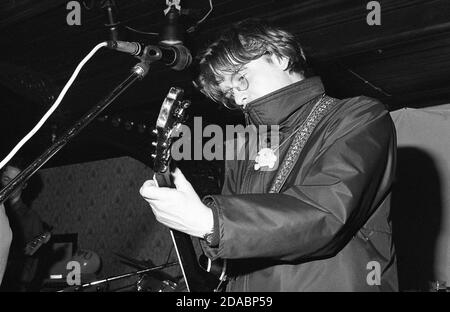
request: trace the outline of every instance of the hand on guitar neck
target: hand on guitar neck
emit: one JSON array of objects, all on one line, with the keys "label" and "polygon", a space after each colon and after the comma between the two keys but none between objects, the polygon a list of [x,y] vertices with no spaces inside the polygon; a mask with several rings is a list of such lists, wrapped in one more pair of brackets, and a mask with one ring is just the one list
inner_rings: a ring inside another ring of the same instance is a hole
[{"label": "hand on guitar neck", "polygon": [[214,219],[212,210],[202,202],[192,186],[187,180],[179,169],[175,169],[171,174],[171,147],[173,139],[183,120],[185,110],[189,105],[189,101],[182,101],[183,90],[179,88],[171,88],[161,107],[154,132],[156,139],[153,145],[155,149],[153,156],[154,160],[153,169],[155,173],[153,180],[146,181],[140,189],[140,194],[150,205],[157,220],[171,229],[170,232],[185,282],[188,291],[218,291],[225,277],[222,273],[222,279],[200,267],[190,236],[202,238],[213,231]]},{"label": "hand on guitar neck", "polygon": [[170,173],[171,155],[171,145],[178,132],[185,117],[185,111],[191,103],[188,101],[181,101],[184,91],[179,88],[171,88],[162,105],[155,127],[156,141],[153,145],[155,147],[153,168],[155,175],[152,180],[146,181],[140,189],[140,193],[143,197],[150,205],[157,220],[172,229],[177,230],[195,237],[202,237],[206,234],[212,231],[214,223],[212,210],[204,205],[190,183],[186,179],[179,169],[175,169],[173,173]]},{"label": "hand on guitar neck", "polygon": [[213,227],[213,214],[210,208],[204,205],[190,183],[185,177],[181,171],[177,168],[172,174],[175,188],[163,187],[159,187],[154,180],[149,180],[144,183],[139,192],[150,205],[157,220],[168,227],[196,237],[202,238],[206,234],[211,232]]}]

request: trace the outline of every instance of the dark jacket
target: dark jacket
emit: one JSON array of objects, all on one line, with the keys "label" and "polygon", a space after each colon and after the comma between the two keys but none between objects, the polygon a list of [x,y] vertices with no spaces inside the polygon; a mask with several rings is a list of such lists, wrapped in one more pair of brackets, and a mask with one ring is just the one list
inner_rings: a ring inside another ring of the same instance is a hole
[{"label": "dark jacket", "polygon": [[[254,160],[227,161],[226,174],[222,195],[206,196],[205,201],[212,203],[215,219],[216,234],[214,247],[201,242],[206,254],[213,259],[220,258],[229,259],[232,268],[231,279],[227,287],[227,291],[397,291],[396,261],[391,234],[389,192],[394,177],[396,144],[394,125],[387,110],[380,102],[365,96],[342,100],[321,120],[311,135],[285,184],[278,195],[267,193],[277,171],[254,171]],[[280,142],[293,140],[289,136],[301,123],[324,92],[320,77],[312,77],[274,92],[249,104],[248,115],[250,122],[257,125],[280,125]],[[289,148],[290,142],[280,146],[280,162]]]}]

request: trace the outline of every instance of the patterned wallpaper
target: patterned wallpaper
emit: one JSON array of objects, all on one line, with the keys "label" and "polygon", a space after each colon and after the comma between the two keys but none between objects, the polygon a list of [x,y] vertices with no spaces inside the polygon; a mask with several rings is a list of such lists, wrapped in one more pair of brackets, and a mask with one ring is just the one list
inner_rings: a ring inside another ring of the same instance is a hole
[{"label": "patterned wallpaper", "polygon": [[[46,169],[39,172],[43,185],[38,197],[33,201],[32,206],[41,216],[44,221],[54,227],[53,234],[78,233],[78,248],[95,251],[102,258],[102,269],[99,276],[104,278],[136,270],[124,264],[112,252],[117,252],[129,257],[141,260],[149,259],[157,265],[165,263],[172,246],[169,231],[155,220],[153,213],[147,203],[140,197],[139,190],[144,181],[152,177],[152,170],[138,161],[128,157],[118,158]],[[178,276],[180,271],[177,265],[165,271],[173,276]],[[173,250],[169,261],[176,261],[176,256]]]}]

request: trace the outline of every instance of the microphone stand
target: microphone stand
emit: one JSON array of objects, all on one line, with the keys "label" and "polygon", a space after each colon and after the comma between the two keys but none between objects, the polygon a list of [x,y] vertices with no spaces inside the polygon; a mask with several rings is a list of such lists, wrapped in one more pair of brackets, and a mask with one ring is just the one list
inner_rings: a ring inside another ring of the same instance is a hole
[{"label": "microphone stand", "polygon": [[[113,281],[136,275],[166,268],[172,266],[176,265],[179,263],[177,262],[173,262],[153,267],[141,270],[135,272],[127,273],[124,274],[111,277],[101,280],[99,280],[92,282],[80,285],[74,288],[73,291],[81,291],[85,288],[93,286],[99,285]],[[67,289],[63,289],[58,291],[56,292],[63,292],[68,291]]]},{"label": "microphone stand", "polygon": [[145,77],[149,70],[149,61],[141,61],[132,68],[130,75],[109,94],[94,107],[90,110],[82,117],[58,139],[31,164],[18,175],[0,191],[0,204],[4,202],[15,190],[18,187],[24,183],[52,157],[92,121],[106,108],[121,94],[135,82]]}]

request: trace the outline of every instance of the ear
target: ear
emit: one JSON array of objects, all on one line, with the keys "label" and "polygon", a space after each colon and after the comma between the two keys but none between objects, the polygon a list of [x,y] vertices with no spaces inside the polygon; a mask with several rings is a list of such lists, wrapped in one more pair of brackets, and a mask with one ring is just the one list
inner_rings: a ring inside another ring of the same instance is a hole
[{"label": "ear", "polygon": [[270,55],[272,62],[278,66],[279,68],[283,70],[283,71],[287,69],[289,64],[289,58],[288,58],[284,56],[279,57],[274,54]]}]

